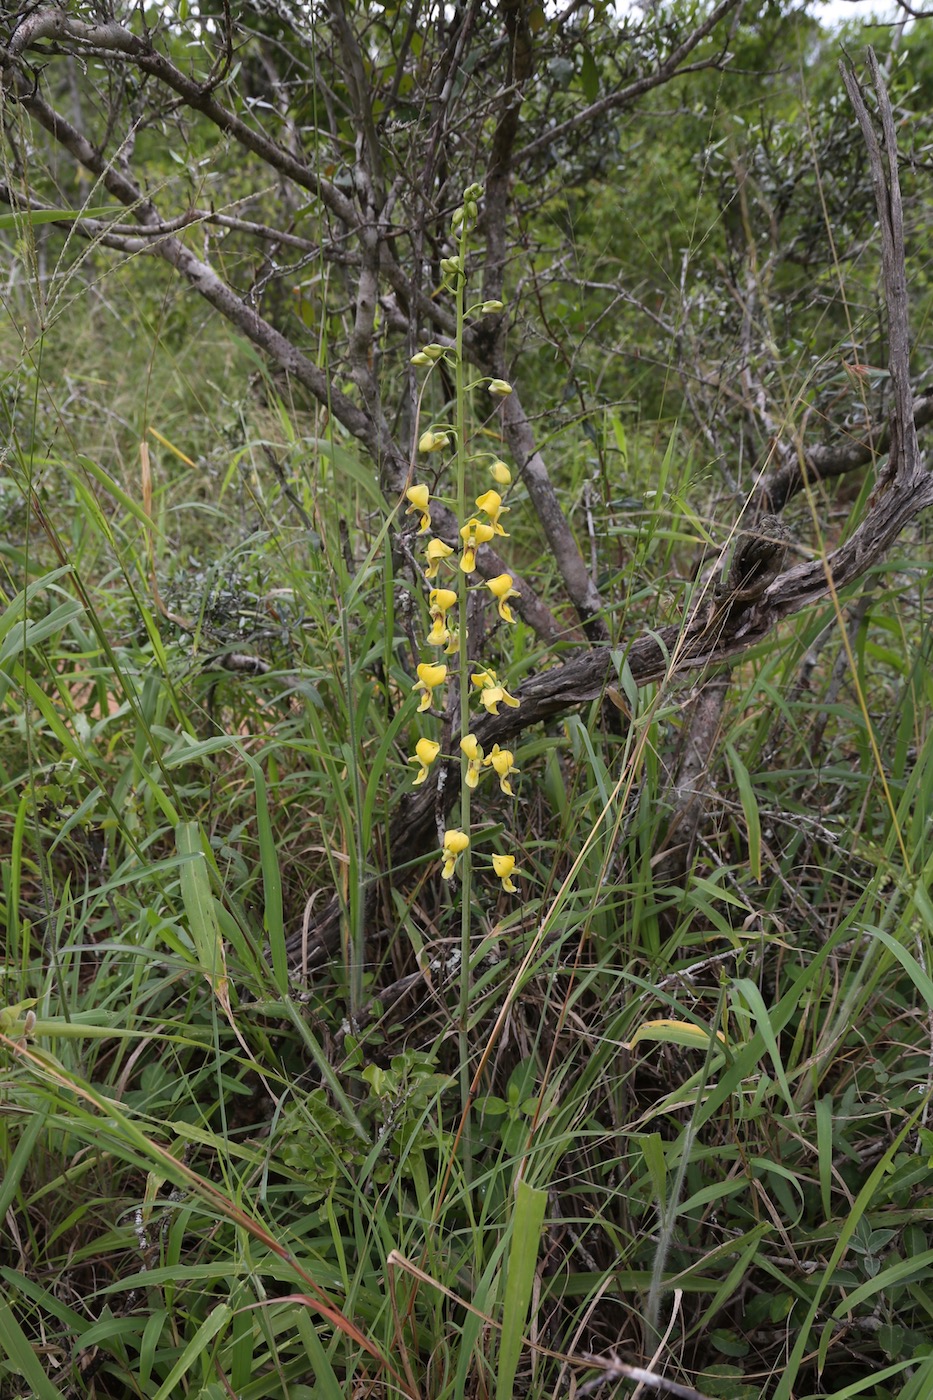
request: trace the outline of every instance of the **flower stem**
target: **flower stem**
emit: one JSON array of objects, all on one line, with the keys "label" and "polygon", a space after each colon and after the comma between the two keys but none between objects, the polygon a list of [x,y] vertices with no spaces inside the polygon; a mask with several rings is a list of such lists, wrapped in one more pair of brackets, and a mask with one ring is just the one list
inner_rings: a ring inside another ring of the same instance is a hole
[{"label": "flower stem", "polygon": [[[458,1027],[458,1049],[461,1104],[464,1120],[462,1143],[464,1176],[468,1183],[471,1176],[471,1135],[468,1111],[471,1080],[468,1025],[471,973],[471,944],[472,850],[468,846],[463,855],[461,897],[460,995]],[[466,258],[469,220],[464,217],[459,230],[458,248],[461,270],[456,287],[456,355],[455,376],[457,517],[462,525],[469,519],[466,488],[467,447],[466,440],[466,388],[464,379],[463,340],[466,276]],[[460,641],[458,657],[458,696],[460,715],[460,738],[465,738],[470,733],[469,688],[468,586],[470,575],[461,573],[458,595],[458,622]],[[465,758],[461,756],[461,827],[470,836],[471,792],[462,769]]]}]

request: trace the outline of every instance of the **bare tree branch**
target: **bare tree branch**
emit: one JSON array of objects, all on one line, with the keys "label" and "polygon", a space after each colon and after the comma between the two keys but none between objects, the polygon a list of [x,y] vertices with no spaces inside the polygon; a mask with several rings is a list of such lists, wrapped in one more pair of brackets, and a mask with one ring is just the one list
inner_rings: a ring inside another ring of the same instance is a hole
[{"label": "bare tree branch", "polygon": [[682,67],[683,60],[707,37],[723,18],[743,5],[745,0],[720,0],[705,21],[700,25],[672,52],[653,74],[646,75],[622,89],[598,100],[556,127],[521,148],[517,160],[523,166],[532,157],[561,141],[565,136],[585,126],[591,125],[611,111],[617,111],[629,105],[645,93],[665,84],[679,76],[706,68],[723,61],[722,57]]},{"label": "bare tree branch", "polygon": [[560,506],[543,459],[536,446],[532,430],[522,407],[519,393],[513,392],[502,403],[502,422],[509,448],[514,456],[571,600],[589,637],[594,640],[607,640],[608,634],[602,611],[603,604],[595,585],[588,572],[583,558],[565,515]]},{"label": "bare tree branch", "polygon": [[200,84],[183,73],[147,41],[136,36],[119,24],[88,25],[62,11],[43,9],[29,15],[16,29],[6,51],[0,50],[0,66],[15,71],[20,99],[30,111],[30,85],[12,62],[42,39],[69,40],[93,53],[123,55],[143,71],[171,88],[194,110],[199,112],[266,164],[318,197],[345,224],[356,222],[356,211],[352,202],[314,167],[297,159],[263,133],[252,128],[214,98],[209,85]]},{"label": "bare tree branch", "polygon": [[898,173],[896,136],[893,114],[881,71],[873,49],[868,48],[867,59],[878,103],[886,160],[882,155],[881,147],[853,69],[844,63],[840,64],[843,81],[859,122],[868,151],[881,232],[882,272],[888,318],[889,364],[894,393],[891,416],[891,435],[887,471],[880,481],[882,486],[893,478],[913,480],[921,471],[910,380],[910,340],[907,289],[907,272],[902,203]]}]

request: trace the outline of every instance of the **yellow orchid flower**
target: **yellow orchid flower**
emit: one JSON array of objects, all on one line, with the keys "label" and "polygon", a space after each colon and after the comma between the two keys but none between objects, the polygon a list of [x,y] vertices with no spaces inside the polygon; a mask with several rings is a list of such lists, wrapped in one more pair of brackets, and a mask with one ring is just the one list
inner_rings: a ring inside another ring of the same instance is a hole
[{"label": "yellow orchid flower", "polygon": [[467,758],[468,762],[465,780],[468,787],[475,788],[478,784],[481,769],[484,759],[483,749],[479,744],[474,734],[470,734],[460,740],[460,747]]},{"label": "yellow orchid flower", "polygon": [[505,462],[497,459],[490,465],[490,473],[498,485],[507,486],[511,483],[512,478],[510,470]]},{"label": "yellow orchid flower", "polygon": [[504,892],[514,893],[518,891],[512,880],[512,874],[522,874],[514,868],[516,863],[514,855],[492,855],[493,868],[497,877],[501,880]]},{"label": "yellow orchid flower", "polygon": [[406,498],[411,503],[406,511],[406,515],[421,512],[421,519],[418,534],[424,533],[430,529],[431,522],[429,505],[430,497],[428,485],[419,484],[408,488],[405,493]]},{"label": "yellow orchid flower", "polygon": [[438,610],[443,616],[457,601],[457,594],[454,590],[445,588],[433,588],[429,594],[429,605],[432,611]]},{"label": "yellow orchid flower", "polygon": [[502,497],[496,490],[490,489],[476,500],[476,506],[487,515],[493,527],[495,534],[508,537],[506,532],[499,522],[500,515],[508,512],[508,508],[502,505]]},{"label": "yellow orchid flower", "polygon": [[443,848],[444,862],[442,870],[442,878],[449,879],[453,876],[458,857],[470,844],[469,836],[459,828],[444,831],[443,842]]},{"label": "yellow orchid flower", "polygon": [[417,763],[421,765],[418,773],[413,782],[413,786],[419,785],[427,779],[430,766],[435,760],[440,750],[440,744],[427,738],[418,739],[415,748],[415,754],[408,759],[409,763]]},{"label": "yellow orchid flower", "polygon": [[413,691],[423,691],[420,703],[418,707],[419,712],[427,710],[433,704],[433,690],[444,683],[447,677],[447,666],[443,664],[420,663],[417,667],[418,680],[412,687]]},{"label": "yellow orchid flower", "polygon": [[509,749],[501,749],[496,743],[490,753],[484,757],[484,765],[493,767],[499,777],[502,792],[510,796],[514,795],[509,780],[509,776],[513,771],[516,775],[519,771],[514,767],[514,755]]},{"label": "yellow orchid flower", "polygon": [[463,572],[468,573],[474,572],[476,565],[476,552],[479,546],[490,541],[494,537],[495,531],[493,527],[471,518],[467,524],[460,529],[460,535],[464,542],[464,549],[460,562],[460,567]]},{"label": "yellow orchid flower", "polygon": [[520,596],[520,593],[512,588],[512,575],[504,573],[488,581],[486,585],[497,599],[499,616],[508,623],[513,623],[515,619],[507,602],[509,598]]},{"label": "yellow orchid flower", "polygon": [[472,673],[471,678],[472,682],[481,691],[480,698],[488,713],[498,715],[498,703],[504,703],[510,707],[515,708],[519,707],[520,701],[509,693],[498,682],[495,671],[488,670],[478,673]]},{"label": "yellow orchid flower", "polygon": [[440,562],[448,557],[455,551],[441,540],[433,537],[426,545],[425,553],[428,564],[425,574],[425,578],[432,579],[437,578]]},{"label": "yellow orchid flower", "polygon": [[457,593],[451,589],[435,588],[430,591],[429,598],[430,615],[432,620],[432,629],[427,639],[429,645],[444,646],[450,641],[450,635],[446,622],[445,614],[457,601]]},{"label": "yellow orchid flower", "polygon": [[458,654],[460,650],[460,632],[458,628],[452,627],[448,629],[449,635],[447,644],[444,649],[444,654],[452,656]]}]

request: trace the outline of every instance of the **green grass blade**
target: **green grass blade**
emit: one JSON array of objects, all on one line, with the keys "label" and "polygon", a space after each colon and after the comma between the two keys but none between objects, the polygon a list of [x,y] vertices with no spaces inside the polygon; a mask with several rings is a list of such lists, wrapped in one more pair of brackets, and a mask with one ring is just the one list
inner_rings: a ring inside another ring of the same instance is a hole
[{"label": "green grass blade", "polygon": [[222,939],[214,905],[207,866],[201,842],[199,823],[187,821],[179,823],[176,829],[176,843],[179,854],[189,858],[180,868],[180,880],[183,900],[198,958],[199,966],[218,995],[226,995],[225,957]]},{"label": "green grass blade", "polygon": [[16,1319],[8,1302],[0,1298],[0,1345],[11,1363],[13,1368],[27,1383],[35,1400],[62,1400],[62,1393],[49,1379]]},{"label": "green grass blade", "polygon": [[181,1379],[187,1375],[195,1361],[219,1333],[229,1322],[232,1311],[228,1304],[220,1303],[210,1314],[201,1325],[176,1362],[165,1381],[154,1395],[153,1400],[169,1400],[176,1392],[176,1387]]},{"label": "green grass blade", "polygon": [[762,878],[762,853],[760,816],[756,797],[749,772],[732,743],[727,743],[726,748],[745,817],[749,865],[754,879],[760,882]]},{"label": "green grass blade", "polygon": [[256,796],[256,814],[264,899],[264,926],[270,945],[274,978],[279,991],[285,996],[289,986],[289,978],[284,921],[282,881],[265,780],[260,763],[244,753],[244,757],[252,773]]},{"label": "green grass blade", "polygon": [[511,1400],[515,1376],[521,1351],[522,1337],[533,1287],[541,1230],[547,1203],[547,1192],[520,1180],[516,1190],[512,1237],[509,1253],[496,1386],[497,1400]]}]

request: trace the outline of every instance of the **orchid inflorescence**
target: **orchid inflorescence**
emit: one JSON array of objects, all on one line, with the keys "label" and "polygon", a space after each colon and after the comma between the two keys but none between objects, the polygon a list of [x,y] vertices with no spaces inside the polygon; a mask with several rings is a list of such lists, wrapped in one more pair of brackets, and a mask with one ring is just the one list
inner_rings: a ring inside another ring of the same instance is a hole
[{"label": "orchid inflorescence", "polygon": [[[477,699],[487,714],[499,714],[499,704],[514,708],[520,703],[499,680],[496,672],[470,656],[466,627],[466,597],[469,589],[488,588],[503,623],[513,625],[517,622],[509,601],[521,597],[509,573],[501,573],[480,585],[474,583],[478,552],[497,537],[508,538],[502,519],[509,511],[502,498],[513,478],[508,465],[494,454],[474,454],[472,460],[486,460],[493,484],[475,498],[475,510],[467,509],[464,469],[467,460],[462,405],[465,387],[462,380],[462,323],[467,316],[501,313],[504,303],[488,299],[464,308],[467,233],[475,225],[482,186],[470,185],[452,219],[451,232],[457,244],[457,255],[440,260],[445,283],[457,298],[458,332],[456,345],[425,344],[411,359],[411,365],[429,370],[444,360],[456,371],[460,390],[457,423],[434,423],[418,436],[419,454],[436,454],[453,447],[457,481],[457,505],[460,512],[460,550],[431,534],[431,487],[419,481],[406,489],[407,514],[418,516],[418,535],[428,535],[424,548],[425,577],[429,584],[428,604],[431,623],[426,645],[442,649],[445,656],[457,657],[452,674],[460,688],[462,787],[462,826],[444,830],[442,842],[442,878],[452,879],[461,856],[470,860],[469,797],[487,770],[496,774],[502,793],[514,796],[510,780],[517,772],[513,753],[497,744],[486,754],[469,725],[470,697]],[[419,714],[435,706],[435,691],[448,682],[448,665],[441,661],[419,663],[413,692],[420,692]],[[418,769],[413,785],[424,784],[441,750],[437,741],[421,737],[410,760]],[[516,857],[509,853],[492,855],[492,871],[505,892],[515,893]],[[502,378],[481,379],[494,402],[512,394],[512,386]]]}]

